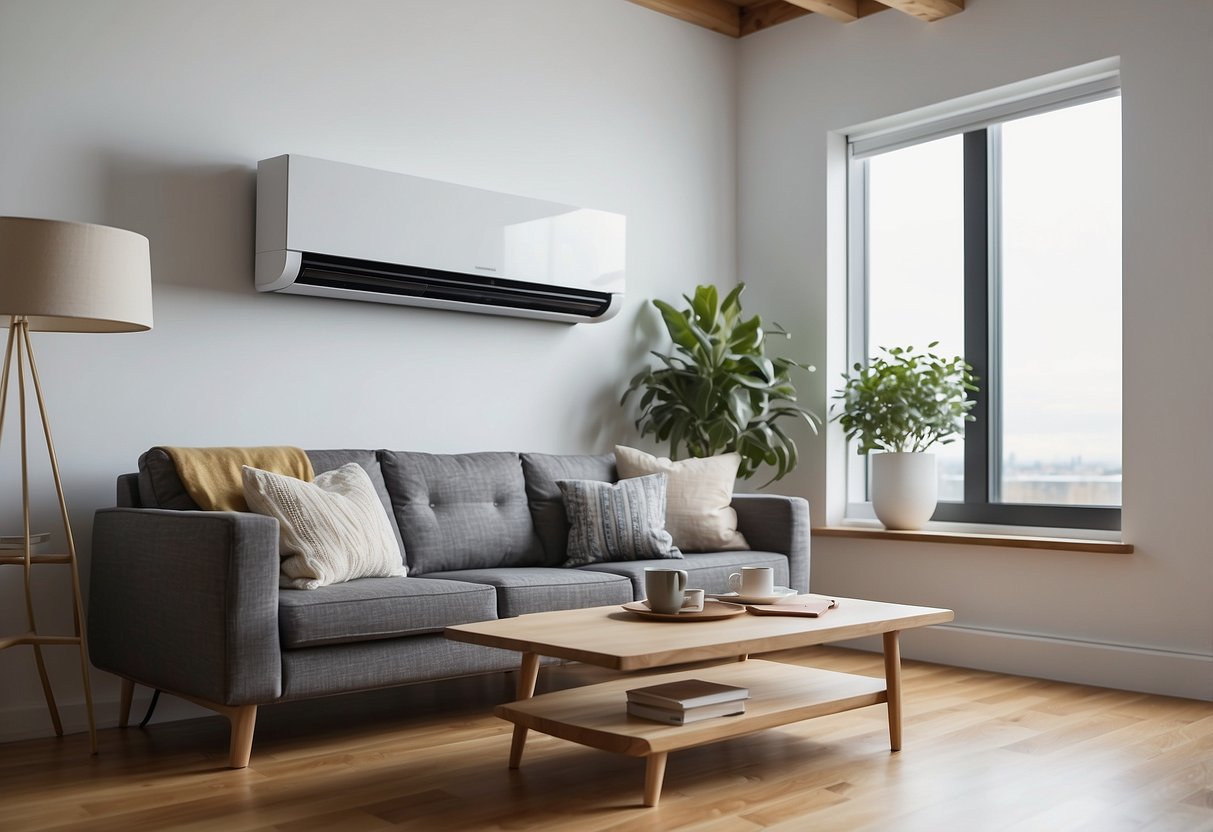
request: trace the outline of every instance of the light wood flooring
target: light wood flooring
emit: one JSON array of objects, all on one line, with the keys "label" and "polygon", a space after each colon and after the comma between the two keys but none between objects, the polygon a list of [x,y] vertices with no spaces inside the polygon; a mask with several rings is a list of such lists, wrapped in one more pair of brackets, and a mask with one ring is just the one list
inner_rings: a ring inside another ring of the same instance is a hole
[{"label": "light wood flooring", "polygon": [[[100,732],[100,756],[89,756],[87,734],[0,745],[0,830],[287,830],[613,830],[643,832],[662,830],[1029,830],[1213,830],[1213,704],[1056,683],[906,661],[904,667],[904,749],[890,754],[884,705],[847,712],[671,755],[660,807],[639,807],[644,762],[532,734],[520,771],[507,771],[511,726],[489,715],[493,704],[512,698],[510,673],[260,709],[251,765],[245,770],[227,770],[227,722],[219,717]],[[880,656],[832,648],[811,648],[763,657],[877,676],[883,672]],[[610,678],[609,672],[580,665],[541,670],[540,691]]]}]

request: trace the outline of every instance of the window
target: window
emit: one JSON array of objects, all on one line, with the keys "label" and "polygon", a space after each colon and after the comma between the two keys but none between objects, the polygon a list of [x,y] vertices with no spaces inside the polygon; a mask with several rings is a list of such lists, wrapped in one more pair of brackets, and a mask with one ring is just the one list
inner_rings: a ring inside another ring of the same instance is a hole
[{"label": "window", "polygon": [[[850,361],[863,361],[880,347],[938,344],[937,353],[964,356],[980,379],[976,405],[962,441],[932,449],[939,457],[941,503],[933,519],[999,524],[1108,529],[1120,528],[1121,440],[1121,261],[1120,102],[1115,72],[1049,90],[884,132],[850,136],[849,201]],[[849,471],[849,503],[865,503],[867,474],[862,456]]]}]

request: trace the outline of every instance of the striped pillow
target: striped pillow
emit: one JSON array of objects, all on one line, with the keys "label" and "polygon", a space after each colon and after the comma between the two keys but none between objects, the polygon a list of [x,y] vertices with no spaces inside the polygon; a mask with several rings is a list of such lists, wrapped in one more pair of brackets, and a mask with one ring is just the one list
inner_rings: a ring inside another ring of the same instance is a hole
[{"label": "striped pillow", "polygon": [[589,480],[558,480],[570,528],[565,568],[612,561],[631,561],[683,557],[665,528],[667,474],[657,474],[621,480],[615,484]]}]

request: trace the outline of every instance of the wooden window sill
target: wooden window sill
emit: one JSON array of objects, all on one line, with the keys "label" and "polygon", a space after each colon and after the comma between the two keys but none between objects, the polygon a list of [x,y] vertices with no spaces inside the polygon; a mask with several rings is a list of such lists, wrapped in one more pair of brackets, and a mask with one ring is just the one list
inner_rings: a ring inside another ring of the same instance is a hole
[{"label": "wooden window sill", "polygon": [[989,546],[1012,548],[1091,552],[1115,554],[1126,554],[1135,552],[1133,544],[1123,542],[1072,538],[1063,538],[937,531],[931,530],[906,531],[856,526],[815,527],[811,529],[813,536],[881,540],[899,540],[917,542]]}]

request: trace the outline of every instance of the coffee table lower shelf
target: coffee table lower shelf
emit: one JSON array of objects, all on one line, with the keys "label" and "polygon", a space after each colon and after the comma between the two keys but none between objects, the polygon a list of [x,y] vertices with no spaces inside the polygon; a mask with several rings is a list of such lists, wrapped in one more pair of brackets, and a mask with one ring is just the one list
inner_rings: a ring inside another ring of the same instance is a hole
[{"label": "coffee table lower shelf", "polygon": [[[888,702],[885,679],[849,674],[761,660],[749,660],[707,668],[641,677],[626,677],[594,685],[544,694],[496,707],[495,714],[515,725],[602,750],[647,758],[643,805],[655,806],[659,800],[668,753],[820,716]],[[626,712],[626,691],[631,688],[688,678],[696,678],[747,687],[752,695],[744,715],[709,719],[681,726],[672,726],[629,716]],[[893,733],[895,714],[890,714],[891,742],[895,751],[900,742],[899,729]]]}]

